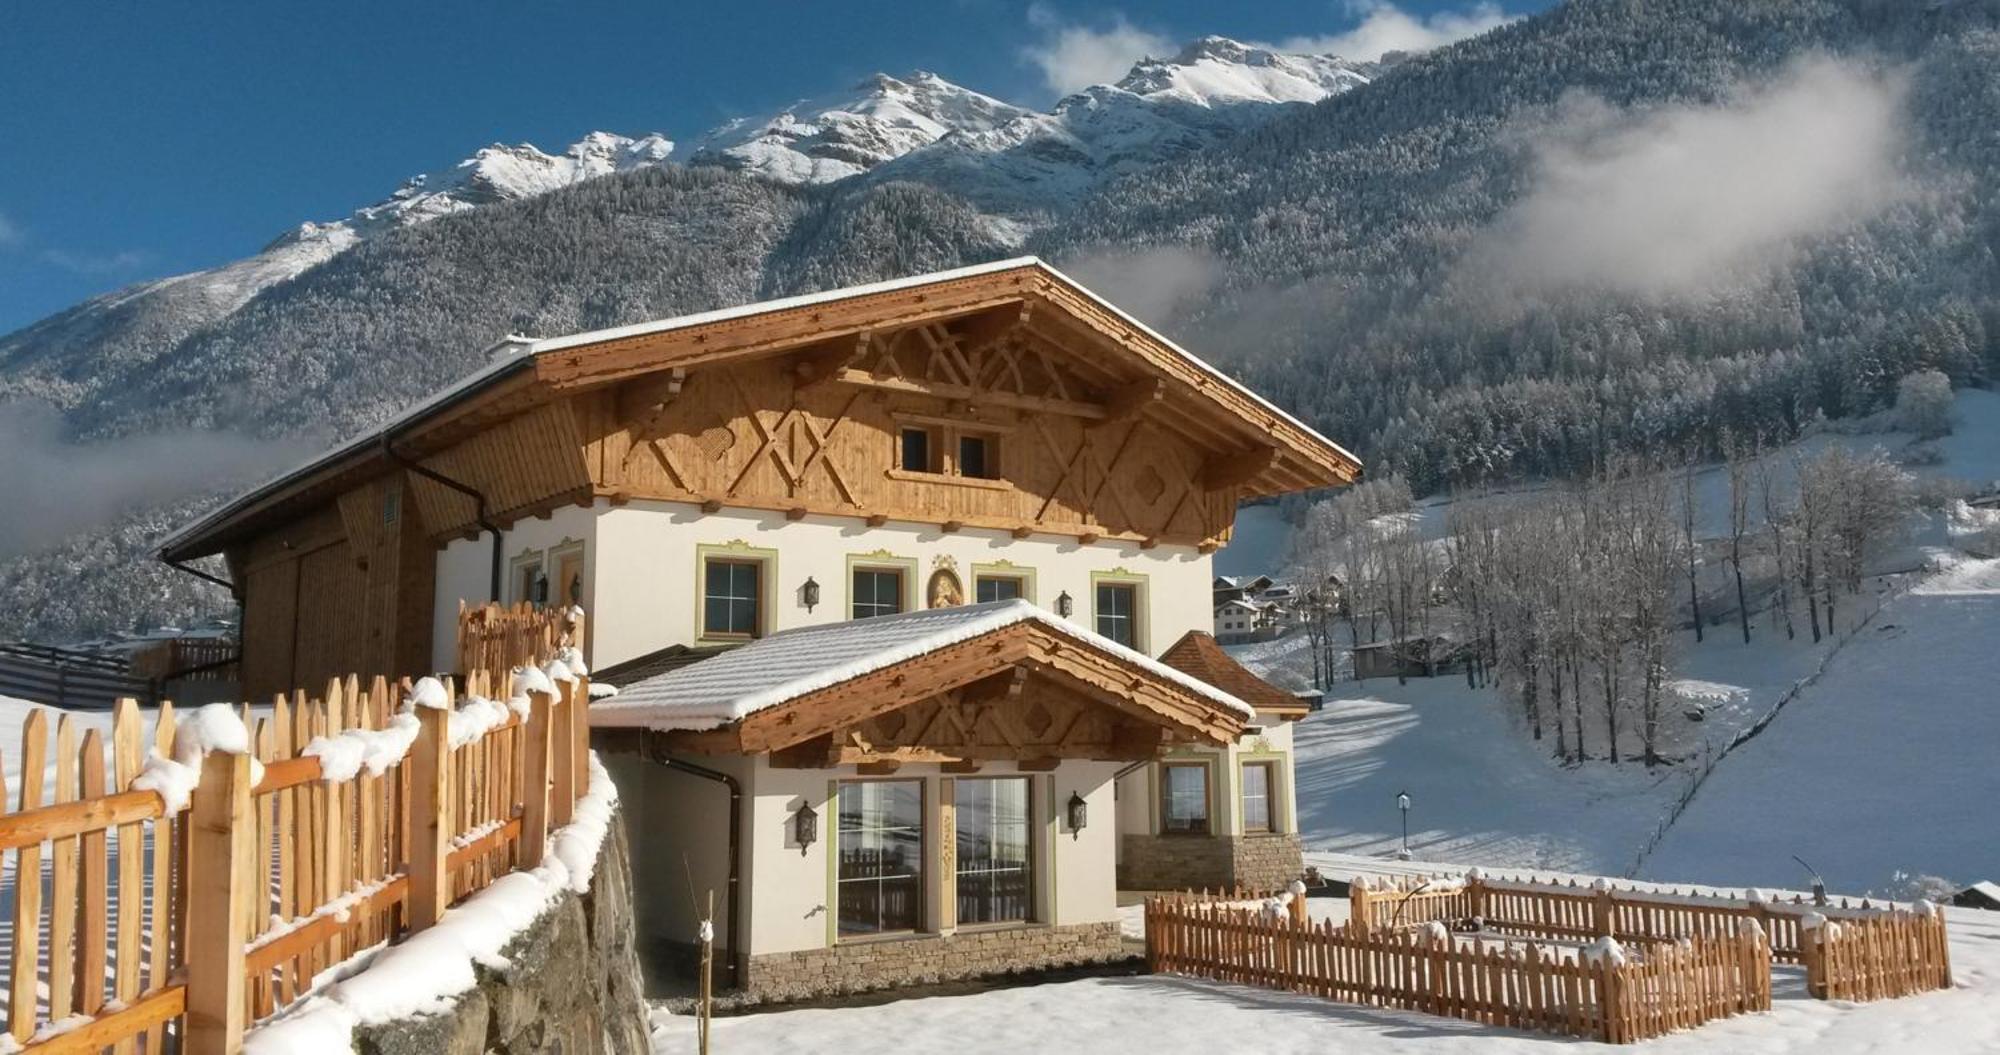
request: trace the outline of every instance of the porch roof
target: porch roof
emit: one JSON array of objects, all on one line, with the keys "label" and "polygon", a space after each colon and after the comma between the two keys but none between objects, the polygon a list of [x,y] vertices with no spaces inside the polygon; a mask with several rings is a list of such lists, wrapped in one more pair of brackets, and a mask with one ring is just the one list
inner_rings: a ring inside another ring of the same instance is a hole
[{"label": "porch roof", "polygon": [[590,723],[596,727],[699,731],[723,727],[770,709],[1010,628],[1033,629],[1112,662],[1129,676],[1226,716],[1233,725],[1255,717],[1253,708],[1234,695],[1058,617],[1023,599],[937,609],[781,631],[708,660],[624,686],[618,696],[592,705]]}]

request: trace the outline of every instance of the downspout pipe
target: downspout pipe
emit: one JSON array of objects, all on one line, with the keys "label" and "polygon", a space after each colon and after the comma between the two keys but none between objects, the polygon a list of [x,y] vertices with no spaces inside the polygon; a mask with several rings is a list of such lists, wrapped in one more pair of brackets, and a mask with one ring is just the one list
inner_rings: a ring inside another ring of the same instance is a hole
[{"label": "downspout pipe", "polygon": [[741,901],[739,896],[741,871],[741,833],[743,818],[742,786],[739,780],[730,774],[672,757],[664,749],[663,736],[649,731],[644,736],[643,758],[663,767],[722,784],[726,787],[730,798],[728,837],[728,872],[726,884],[727,918],[725,923],[729,950],[727,969],[729,986],[733,989],[741,989],[741,966],[744,954],[741,942]]},{"label": "downspout pipe", "polygon": [[504,563],[502,530],[490,518],[484,492],[429,468],[399,452],[394,446],[397,431],[392,429],[383,434],[380,446],[385,456],[400,467],[471,498],[475,505],[474,522],[483,530],[491,533],[489,600],[499,602],[502,598],[503,567]]}]

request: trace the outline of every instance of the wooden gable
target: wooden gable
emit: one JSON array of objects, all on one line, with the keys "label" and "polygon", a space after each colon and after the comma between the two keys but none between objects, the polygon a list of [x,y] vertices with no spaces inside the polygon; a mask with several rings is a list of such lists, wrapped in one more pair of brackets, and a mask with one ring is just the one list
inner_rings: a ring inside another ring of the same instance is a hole
[{"label": "wooden gable", "polygon": [[715,730],[664,733],[669,749],[711,753],[771,754],[775,766],[809,768],[851,764],[880,766],[919,762],[966,763],[1006,760],[1033,764],[1067,758],[1136,760],[1153,757],[1174,743],[1233,743],[1248,717],[1154,673],[1031,622],[1023,621],[800,696]]}]

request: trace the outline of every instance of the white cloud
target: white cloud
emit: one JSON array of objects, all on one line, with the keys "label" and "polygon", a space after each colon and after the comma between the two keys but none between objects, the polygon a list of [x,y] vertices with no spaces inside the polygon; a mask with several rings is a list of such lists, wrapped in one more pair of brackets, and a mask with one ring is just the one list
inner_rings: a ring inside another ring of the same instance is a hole
[{"label": "white cloud", "polygon": [[1384,0],[1348,0],[1346,11],[1360,20],[1353,28],[1336,34],[1288,38],[1277,45],[1279,50],[1295,53],[1329,54],[1355,61],[1377,61],[1392,52],[1417,54],[1486,32],[1520,17],[1506,14],[1496,2],[1480,2],[1459,11],[1439,11],[1423,16],[1413,15]]},{"label": "white cloud", "polygon": [[1726,104],[1672,106],[1644,113],[1619,110],[1593,99],[1570,100],[1546,127],[1530,133],[1536,163],[1530,188],[1469,251],[1465,264],[1474,279],[1496,289],[1533,295],[1571,290],[1601,290],[1648,298],[1696,297],[1765,275],[1788,261],[1803,242],[1862,222],[1913,192],[1899,166],[1904,82],[1822,57],[1799,63],[1771,82],[1743,87]]},{"label": "white cloud", "polygon": [[146,264],[149,258],[146,253],[136,250],[125,250],[104,254],[100,254],[60,249],[49,249],[42,253],[42,259],[51,264],[81,275],[104,275],[133,270]]},{"label": "white cloud", "polygon": [[5,214],[0,212],[0,248],[9,247],[19,244],[23,238],[23,231]]},{"label": "white cloud", "polygon": [[1172,326],[1179,311],[1202,301],[1219,285],[1223,276],[1221,263],[1211,252],[1181,247],[1159,247],[1140,250],[1101,252],[1062,262],[1063,272],[1152,327],[1162,330]]},{"label": "white cloud", "polygon": [[1028,9],[1029,23],[1041,32],[1041,41],[1022,49],[1022,58],[1040,69],[1045,83],[1054,92],[1065,95],[1091,85],[1114,82],[1122,78],[1139,59],[1169,55],[1178,50],[1170,38],[1133,25],[1121,14],[1113,13],[1107,26],[1101,29],[1065,22],[1049,9],[1037,3]]}]

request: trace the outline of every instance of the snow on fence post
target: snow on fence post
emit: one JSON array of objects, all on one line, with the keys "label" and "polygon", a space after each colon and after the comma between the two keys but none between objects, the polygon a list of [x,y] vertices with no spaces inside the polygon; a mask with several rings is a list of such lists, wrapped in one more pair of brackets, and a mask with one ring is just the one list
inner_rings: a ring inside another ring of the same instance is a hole
[{"label": "snow on fence post", "polygon": [[187,967],[186,1055],[231,1055],[241,1049],[246,1027],[246,974],[247,908],[253,896],[241,864],[253,855],[256,829],[252,817],[251,759],[248,753],[212,749],[201,760],[201,781],[192,794],[188,839],[188,924],[185,939]]},{"label": "snow on fence post", "polygon": [[450,900],[448,864],[452,831],[444,815],[451,787],[450,692],[434,679],[425,678],[413,689],[411,701],[420,725],[410,756],[411,774],[408,823],[411,831],[409,915],[411,932],[425,930],[437,922]]}]

